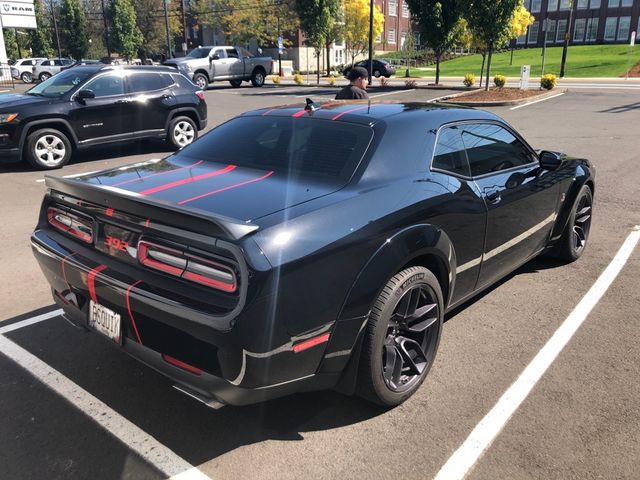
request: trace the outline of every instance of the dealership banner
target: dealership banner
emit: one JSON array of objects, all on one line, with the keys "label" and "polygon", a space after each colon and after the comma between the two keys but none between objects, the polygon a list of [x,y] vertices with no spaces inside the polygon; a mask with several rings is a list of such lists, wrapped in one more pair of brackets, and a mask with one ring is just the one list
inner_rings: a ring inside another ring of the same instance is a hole
[{"label": "dealership banner", "polygon": [[34,5],[33,0],[22,0],[2,1],[0,0],[0,25],[4,28],[29,28],[33,29],[37,28]]}]

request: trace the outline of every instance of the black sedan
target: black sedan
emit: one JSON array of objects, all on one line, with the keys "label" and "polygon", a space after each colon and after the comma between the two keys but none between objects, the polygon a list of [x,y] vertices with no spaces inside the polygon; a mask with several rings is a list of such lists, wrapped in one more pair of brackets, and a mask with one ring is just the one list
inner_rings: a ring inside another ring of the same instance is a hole
[{"label": "black sedan", "polygon": [[483,111],[415,103],[335,102],[320,104],[307,104],[252,111],[226,122],[177,153],[166,158],[69,179],[47,177],[48,188],[32,242],[33,251],[51,287],[54,299],[70,320],[101,335],[172,380],[177,388],[212,406],[246,404],[301,391],[334,388],[388,406],[398,405],[416,391],[434,363],[445,314],[541,253],[552,253],[564,261],[574,261],[583,253],[589,234],[594,193],[594,169],[588,161],[546,151],[537,153],[503,119]]},{"label": "black sedan", "polygon": [[[373,62],[372,76],[378,78],[382,76],[388,78],[396,73],[395,67],[386,60],[382,60],[374,59]],[[367,60],[356,62],[354,66],[359,66],[369,70],[369,61]],[[351,66],[349,66],[344,69],[343,73],[346,75],[351,68]]]}]

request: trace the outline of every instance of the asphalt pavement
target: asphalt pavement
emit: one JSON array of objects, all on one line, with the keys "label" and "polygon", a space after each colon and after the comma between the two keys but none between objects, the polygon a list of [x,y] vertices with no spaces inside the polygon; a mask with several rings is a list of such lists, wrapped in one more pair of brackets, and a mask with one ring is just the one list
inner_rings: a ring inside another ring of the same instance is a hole
[{"label": "asphalt pavement", "polygon": [[[562,151],[592,159],[597,169],[594,216],[588,248],[580,260],[568,266],[543,258],[533,260],[487,292],[447,316],[437,360],[422,388],[407,402],[394,410],[383,410],[357,398],[326,392],[300,394],[250,407],[210,410],[171,388],[169,382],[96,336],[77,330],[57,316],[29,325],[19,323],[54,309],[46,283],[30,252],[29,239],[44,191],[43,174],[22,165],[0,165],[2,261],[0,265],[0,384],[0,408],[5,418],[0,424],[0,477],[15,479],[120,479],[159,478],[192,467],[182,478],[288,478],[433,479],[586,296],[636,225],[640,225],[639,171],[640,99],[632,88],[605,88],[570,88],[563,95],[520,108],[489,108],[512,124],[536,148]],[[638,478],[640,410],[639,247],[632,251],[627,262],[543,375],[466,473],[468,479]],[[214,85],[206,92],[210,128],[248,109],[332,98],[337,88],[287,85],[257,89]],[[77,174],[168,155],[170,151],[160,141],[96,149],[77,156],[55,175]],[[398,90],[373,88],[370,96],[387,100],[425,101],[449,93],[441,90],[419,89]],[[22,327],[1,334],[11,323]]]}]

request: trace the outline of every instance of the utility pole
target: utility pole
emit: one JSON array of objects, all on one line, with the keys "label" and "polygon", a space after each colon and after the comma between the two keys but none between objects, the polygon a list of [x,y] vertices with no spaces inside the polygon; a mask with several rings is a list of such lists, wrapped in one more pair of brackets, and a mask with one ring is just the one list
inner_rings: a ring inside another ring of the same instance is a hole
[{"label": "utility pole", "polygon": [[543,36],[542,60],[541,71],[541,76],[544,76],[545,59],[546,49],[546,31],[547,27],[548,17],[544,19],[542,32]]},{"label": "utility pole", "polygon": [[104,26],[105,34],[105,44],[107,51],[107,55],[110,61],[111,57],[111,52],[110,48],[109,39],[108,25],[107,18],[105,10],[104,0],[101,0],[102,14]]},{"label": "utility pole", "polygon": [[19,43],[20,43],[19,39],[18,32],[17,28],[14,28],[14,31],[16,39],[16,43],[18,51],[18,58],[22,58],[21,50],[20,47]]},{"label": "utility pole", "polygon": [[369,64],[368,73],[368,81],[370,85],[372,80],[373,64],[373,34],[374,12],[374,0],[370,0],[369,30],[369,51],[368,66]]},{"label": "utility pole", "polygon": [[188,48],[188,42],[187,44],[188,37],[187,32],[186,11],[186,5],[185,0],[182,0],[181,4],[182,8],[182,12],[183,34],[183,39],[185,48],[183,48],[184,52],[185,56],[186,55],[186,51]]},{"label": "utility pole", "polygon": [[54,9],[53,1],[50,2],[51,7],[51,11],[54,24],[54,28],[56,36],[57,47],[58,53],[58,58],[62,58],[60,44],[57,22]]},{"label": "utility pole", "polygon": [[169,28],[168,9],[168,5],[167,7],[168,0],[163,0],[164,7],[165,23],[166,32],[167,52],[167,58],[171,58],[173,57],[171,47],[170,32]]},{"label": "utility pole", "polygon": [[573,15],[573,0],[570,0],[569,7],[569,17],[567,29],[565,33],[565,37],[563,47],[561,63],[560,72],[559,77],[563,78],[565,74],[565,67],[569,42]]}]

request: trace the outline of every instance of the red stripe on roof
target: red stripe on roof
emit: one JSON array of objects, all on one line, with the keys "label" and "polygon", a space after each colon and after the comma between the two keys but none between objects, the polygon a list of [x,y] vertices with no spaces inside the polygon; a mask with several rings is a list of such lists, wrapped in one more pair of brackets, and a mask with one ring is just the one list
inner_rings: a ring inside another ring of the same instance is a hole
[{"label": "red stripe on roof", "polygon": [[306,111],[308,110],[304,109],[292,114],[292,117],[296,118],[301,116],[308,112]]},{"label": "red stripe on roof", "polygon": [[106,265],[99,265],[90,271],[87,277],[87,285],[89,292],[90,297],[94,303],[98,303],[95,288],[95,278],[98,273],[106,269]]},{"label": "red stripe on roof", "polygon": [[139,193],[142,195],[148,195],[162,191],[179,186],[198,181],[204,179],[223,174],[227,173],[231,171],[237,167],[234,165],[229,165],[222,169],[192,177],[188,177],[180,180],[165,184],[145,190]]},{"label": "red stripe on roof", "polygon": [[137,286],[137,285],[143,281],[138,280],[127,288],[125,296],[126,304],[129,316],[130,319],[139,344],[143,345],[142,344],[141,338],[136,324],[133,316],[130,304],[130,293],[133,287]]},{"label": "red stripe on roof", "polygon": [[334,121],[338,119],[342,116],[344,115],[355,111],[369,108],[370,106],[368,103],[367,105],[363,105],[344,111],[338,114],[330,119]]},{"label": "red stripe on roof", "polygon": [[265,116],[271,112],[275,110],[278,110],[278,108],[272,108],[266,111],[261,114],[263,116]]},{"label": "red stripe on roof", "polygon": [[131,183],[145,180],[149,178],[171,173],[185,169],[192,168],[204,162],[203,160],[199,160],[193,164],[186,166],[177,168],[172,170],[155,173],[148,175],[116,183],[109,186],[115,187],[120,186]]},{"label": "red stripe on roof", "polygon": [[272,175],[275,171],[269,171],[268,173],[258,178],[253,179],[235,184],[209,192],[177,202],[179,206],[180,205],[212,195],[228,190],[259,181],[260,181]]}]

